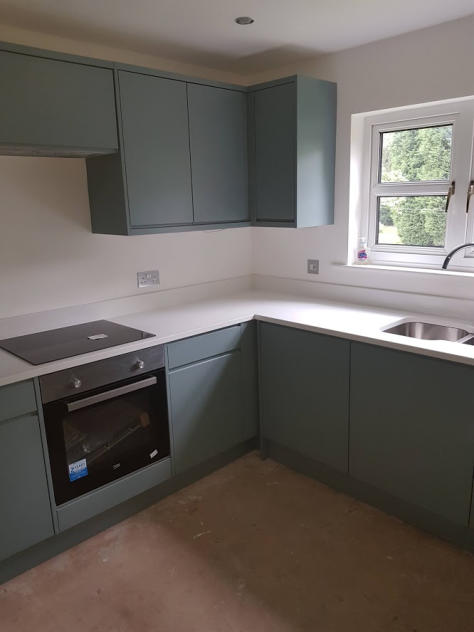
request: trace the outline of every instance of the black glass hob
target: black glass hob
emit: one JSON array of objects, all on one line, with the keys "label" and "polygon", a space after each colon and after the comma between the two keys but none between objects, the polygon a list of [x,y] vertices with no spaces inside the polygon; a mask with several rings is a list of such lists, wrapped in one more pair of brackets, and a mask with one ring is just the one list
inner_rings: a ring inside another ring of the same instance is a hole
[{"label": "black glass hob", "polygon": [[105,320],[98,320],[92,322],[50,330],[12,338],[0,340],[0,348],[9,352],[33,365],[41,364],[83,354],[148,338],[155,335]]}]

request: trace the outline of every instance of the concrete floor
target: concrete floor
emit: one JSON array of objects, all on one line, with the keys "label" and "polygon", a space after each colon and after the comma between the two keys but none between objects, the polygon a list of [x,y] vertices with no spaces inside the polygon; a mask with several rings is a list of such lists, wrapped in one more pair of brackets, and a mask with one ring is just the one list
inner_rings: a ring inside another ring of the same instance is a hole
[{"label": "concrete floor", "polygon": [[374,509],[270,461],[262,462],[256,454],[251,454],[0,587],[0,632],[263,632],[474,632],[474,557]]}]

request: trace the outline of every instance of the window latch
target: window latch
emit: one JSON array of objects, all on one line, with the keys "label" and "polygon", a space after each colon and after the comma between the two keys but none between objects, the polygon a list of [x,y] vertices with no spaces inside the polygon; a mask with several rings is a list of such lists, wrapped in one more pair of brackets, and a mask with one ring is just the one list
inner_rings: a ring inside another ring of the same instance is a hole
[{"label": "window latch", "polygon": [[455,193],[455,181],[453,180],[450,185],[448,189],[448,192],[446,202],[445,212],[448,212],[448,210],[451,198]]},{"label": "window latch", "polygon": [[472,195],[474,194],[474,180],[471,180],[468,188],[467,195],[466,209],[466,213],[469,213],[470,200]]}]

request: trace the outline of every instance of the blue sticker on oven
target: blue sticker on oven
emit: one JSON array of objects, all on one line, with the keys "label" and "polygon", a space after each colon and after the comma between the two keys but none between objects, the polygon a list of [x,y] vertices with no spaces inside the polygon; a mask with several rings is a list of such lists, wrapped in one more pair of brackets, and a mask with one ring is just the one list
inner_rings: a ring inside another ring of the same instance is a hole
[{"label": "blue sticker on oven", "polygon": [[81,460],[77,461],[68,465],[69,471],[69,479],[71,482],[88,475],[87,462],[85,458]]}]

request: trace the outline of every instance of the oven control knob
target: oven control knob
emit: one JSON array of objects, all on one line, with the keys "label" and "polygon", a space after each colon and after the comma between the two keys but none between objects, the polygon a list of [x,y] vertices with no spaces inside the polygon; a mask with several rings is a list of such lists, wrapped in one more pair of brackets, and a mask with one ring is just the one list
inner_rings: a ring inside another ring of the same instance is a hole
[{"label": "oven control knob", "polygon": [[145,363],[143,360],[139,359],[138,359],[135,364],[134,367],[136,370],[141,370],[145,368]]},{"label": "oven control knob", "polygon": [[71,381],[71,385],[74,389],[78,389],[82,386],[82,382],[79,378],[75,377],[73,377]]}]

